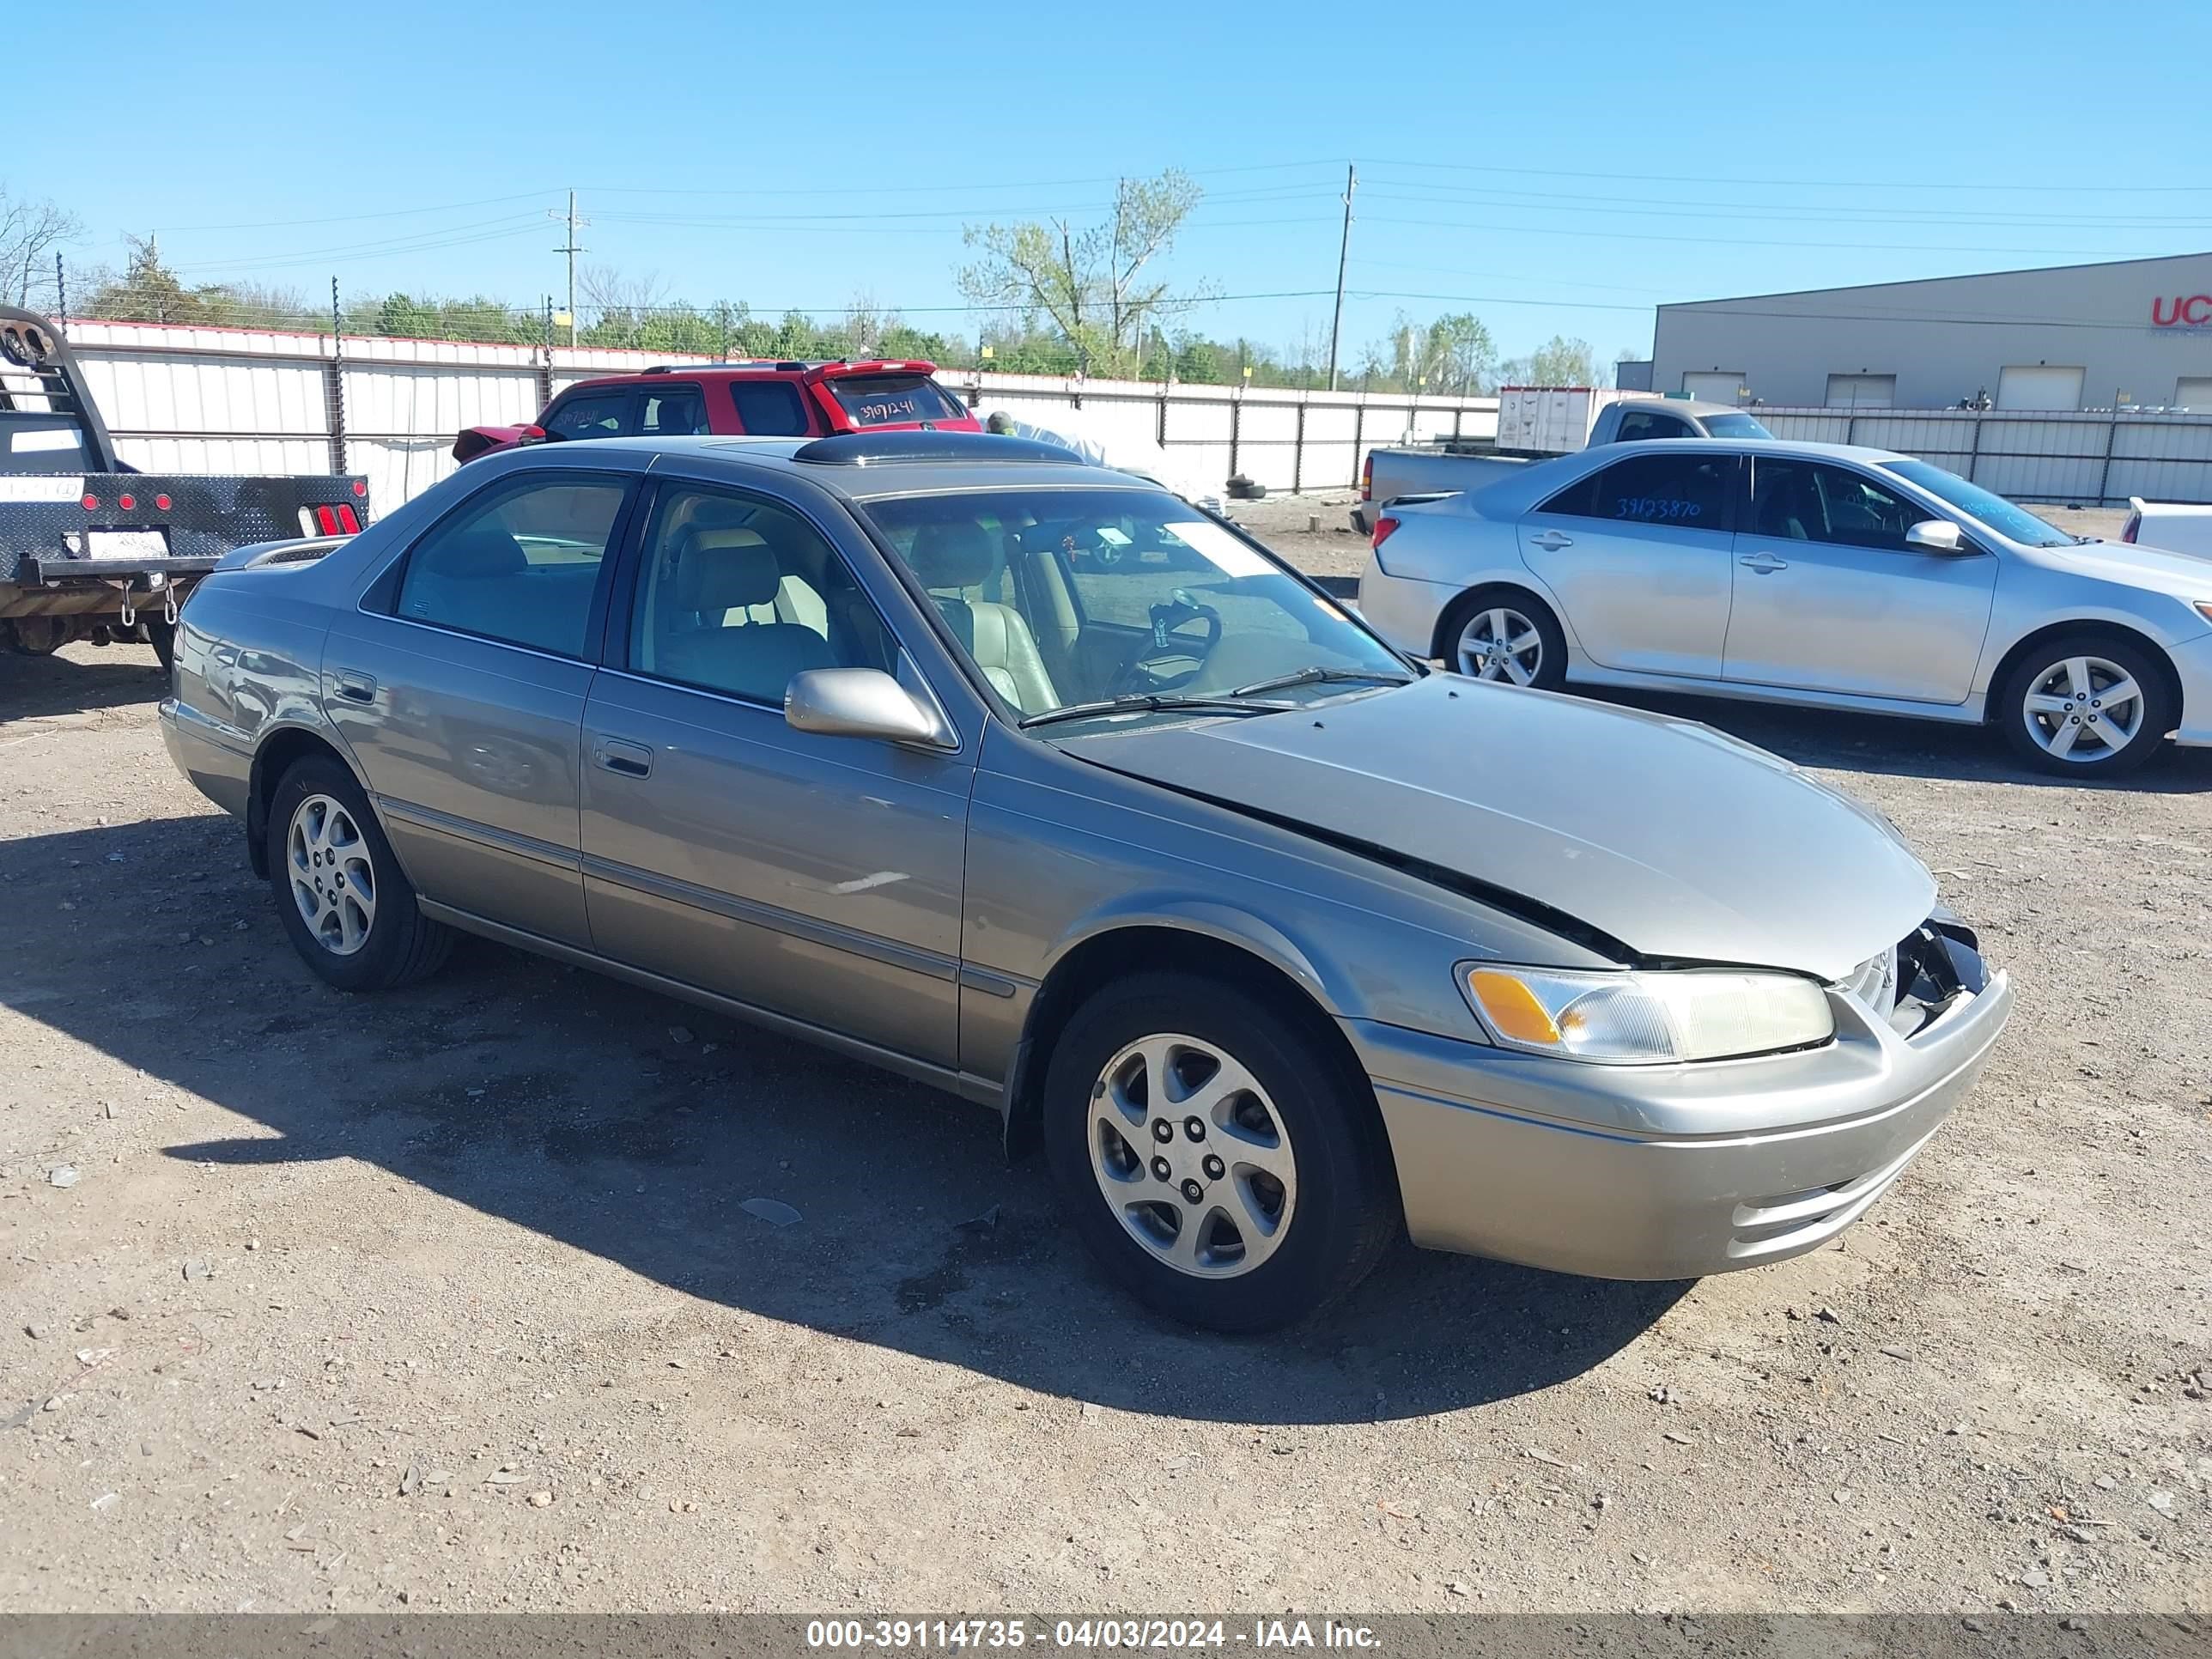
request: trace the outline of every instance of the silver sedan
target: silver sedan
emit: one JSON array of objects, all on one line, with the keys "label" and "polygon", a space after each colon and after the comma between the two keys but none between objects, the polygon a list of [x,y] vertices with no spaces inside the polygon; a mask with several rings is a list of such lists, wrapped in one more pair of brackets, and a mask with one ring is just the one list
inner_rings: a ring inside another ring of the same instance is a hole
[{"label": "silver sedan", "polygon": [[1676,441],[1611,447],[1540,465],[1471,494],[1389,507],[1377,522],[1359,592],[1362,612],[1395,646],[1480,678],[1551,689],[1567,683],[1669,690],[1996,726],[2028,762],[2075,778],[2117,775],[2140,766],[2169,735],[2187,744],[2212,744],[2212,561],[2069,535],[2017,505],[1928,462],[1884,451],[1807,442]]},{"label": "silver sedan", "polygon": [[[1694,724],[1427,673],[1233,527],[1145,483],[1012,438],[892,433],[790,443],[623,440],[519,450],[481,460],[343,545],[241,550],[185,606],[166,740],[184,774],[245,824],[244,848],[307,968],[347,991],[386,990],[435,970],[456,933],[475,933],[659,990],[869,1060],[998,1109],[1012,1141],[1042,1140],[1072,1219],[1113,1279],[1175,1316],[1224,1328],[1272,1326],[1352,1288],[1395,1238],[1601,1276],[1675,1279],[1779,1260],[1832,1240],[1887,1191],[1980,1073],[2012,997],[1887,822],[1773,758]],[[1714,824],[1762,857],[1725,857]]]}]

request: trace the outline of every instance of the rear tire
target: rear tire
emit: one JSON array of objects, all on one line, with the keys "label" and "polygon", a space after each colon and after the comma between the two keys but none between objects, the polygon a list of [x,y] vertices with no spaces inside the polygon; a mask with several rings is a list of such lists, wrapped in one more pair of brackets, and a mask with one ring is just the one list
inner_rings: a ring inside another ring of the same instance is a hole
[{"label": "rear tire", "polygon": [[2158,753],[2180,713],[2163,663],[2156,653],[2123,636],[2085,630],[2057,637],[2037,647],[2021,659],[1999,686],[1992,714],[2017,755],[2040,771],[2086,781],[2118,777],[2136,771]]},{"label": "rear tire", "polygon": [[451,930],[422,915],[416,896],[362,790],[344,765],[327,756],[310,756],[294,763],[276,785],[268,814],[266,854],[270,884],[285,931],[303,959],[324,981],[342,990],[364,992],[396,988],[428,975],[442,965],[454,939]]},{"label": "rear tire", "polygon": [[1546,690],[1559,690],[1566,679],[1567,652],[1563,629],[1549,606],[1525,590],[1507,587],[1474,590],[1453,604],[1437,629],[1438,653],[1450,671],[1474,678]]},{"label": "rear tire", "polygon": [[1224,1332],[1262,1332],[1302,1318],[1347,1294],[1373,1268],[1402,1231],[1393,1167],[1369,1082],[1297,1021],[1260,998],[1218,981],[1163,971],[1108,985],[1077,1011],[1054,1044],[1045,1081],[1042,1130],[1048,1159],[1074,1227],[1111,1279],[1153,1310],[1192,1324]]}]

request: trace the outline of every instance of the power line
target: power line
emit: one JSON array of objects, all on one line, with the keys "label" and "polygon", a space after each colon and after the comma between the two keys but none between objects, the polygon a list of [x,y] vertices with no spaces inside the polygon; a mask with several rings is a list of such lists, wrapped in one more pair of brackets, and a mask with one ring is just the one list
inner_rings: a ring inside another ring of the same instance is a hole
[{"label": "power line", "polygon": [[181,225],[155,227],[158,231],[204,231],[278,228],[330,223],[347,223],[367,220],[412,216],[541,198],[550,190],[484,198],[466,202],[375,212],[359,212],[315,217],[211,224]]},{"label": "power line", "polygon": [[1920,179],[1897,176],[1875,180],[1747,179],[1711,174],[1698,175],[1633,173],[1604,171],[1510,167],[1492,165],[1407,161],[1382,161],[1374,165],[1443,171],[1537,177],[1580,178],[1602,180],[1744,185],[1783,188],[1827,188],[1892,191],[1902,189],[1964,191],[1980,193],[2033,192],[2109,195],[2127,194],[2212,193],[2212,185],[2063,185],[2043,183],[2016,185]]},{"label": "power line", "polygon": [[[1766,222],[2041,228],[2051,227],[2124,229],[2200,228],[2212,226],[2212,220],[2069,215],[2019,217],[1943,209],[1887,210],[1845,206],[1823,207],[1747,203],[1655,202],[1650,198],[1567,196],[1459,190],[1441,196],[1419,181],[1372,179],[1377,196],[1404,202],[1507,208],[1511,210]],[[1407,193],[1389,187],[1409,185],[1420,193]]]},{"label": "power line", "polygon": [[1860,241],[1834,242],[1662,234],[1571,229],[1555,227],[1501,224],[1486,219],[1481,222],[1371,216],[1368,222],[1489,232],[1507,231],[1517,235],[1566,237],[1636,242],[1686,243],[1704,246],[1780,247],[1811,250],[1877,251],[1967,253],[1986,255],[2055,255],[2076,259],[2100,256],[2162,257],[2157,254],[2134,254],[2124,250],[2103,249],[2021,247],[1924,244],[1887,244]]}]

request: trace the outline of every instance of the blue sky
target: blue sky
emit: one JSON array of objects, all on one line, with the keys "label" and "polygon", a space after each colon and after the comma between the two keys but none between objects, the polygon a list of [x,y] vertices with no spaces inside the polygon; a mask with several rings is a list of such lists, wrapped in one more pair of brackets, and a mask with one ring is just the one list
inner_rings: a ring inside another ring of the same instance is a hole
[{"label": "blue sky", "polygon": [[1562,332],[1613,353],[1648,347],[1654,301],[2212,248],[2212,163],[2204,142],[2212,7],[2010,4],[1395,4],[999,6],[461,3],[319,7],[100,0],[95,14],[40,7],[9,21],[11,60],[68,66],[66,76],[13,78],[0,184],[71,207],[89,228],[73,264],[118,261],[121,231],[158,228],[162,252],[191,281],[246,277],[306,290],[486,292],[526,302],[562,286],[554,209],[579,190],[587,262],[660,276],[671,296],[836,313],[862,293],[927,326],[969,332],[953,282],[963,223],[1100,211],[1117,176],[1185,167],[1207,193],[1167,269],[1226,296],[1191,319],[1207,334],[1284,344],[1328,329],[1346,162],[1360,169],[1345,328],[1347,360],[1398,312],[1476,311],[1510,355]]}]

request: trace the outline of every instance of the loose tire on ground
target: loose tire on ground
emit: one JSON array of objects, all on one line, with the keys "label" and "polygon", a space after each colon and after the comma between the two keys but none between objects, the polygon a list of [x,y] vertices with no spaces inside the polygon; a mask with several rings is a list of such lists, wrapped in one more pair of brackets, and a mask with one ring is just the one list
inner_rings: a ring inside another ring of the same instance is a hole
[{"label": "loose tire on ground", "polygon": [[[1266,999],[1212,980],[1166,971],[1136,976],[1103,988],[1076,1012],[1054,1045],[1046,1075],[1042,1130],[1048,1162],[1074,1227],[1112,1279],[1156,1310],[1187,1322],[1230,1333],[1265,1331],[1301,1318],[1347,1294],[1371,1270],[1403,1231],[1394,1172],[1370,1085],[1334,1051]],[[1121,1094],[1107,1073],[1118,1059],[1146,1076],[1152,1063],[1130,1052],[1165,1037],[1185,1045],[1177,1054],[1197,1059],[1188,1094],[1165,1088],[1123,1136],[1102,1134],[1101,1120]],[[1211,1209],[1206,1237],[1219,1246],[1239,1231],[1236,1248],[1178,1268],[1146,1192],[1156,1192],[1158,1209],[1188,1215]],[[1239,1067],[1255,1088],[1232,1093],[1229,1122],[1217,1121],[1207,1097],[1207,1051]],[[1140,1167],[1116,1176],[1093,1157],[1096,1144],[1119,1137],[1115,1158],[1135,1152]],[[1270,1178],[1243,1160],[1248,1154],[1291,1172],[1291,1192],[1269,1191]],[[1282,1216],[1279,1236],[1253,1225],[1254,1200]],[[1199,1114],[1158,1109],[1196,1103],[1205,1134],[1191,1137],[1185,1125]],[[1269,1120],[1288,1158],[1251,1125]],[[1251,1228],[1259,1259],[1250,1266],[1239,1228]],[[1187,1181],[1200,1189],[1187,1200],[1178,1196]]]},{"label": "loose tire on ground", "polygon": [[[319,976],[339,989],[360,992],[392,989],[427,976],[442,964],[453,942],[451,930],[424,917],[372,810],[352,775],[343,764],[327,756],[310,756],[295,762],[281,778],[271,798],[266,833],[269,878],[281,920],[296,950]],[[322,902],[326,898],[345,905],[348,882],[356,893],[366,881],[368,902],[343,911]],[[310,925],[307,907],[319,909],[327,923],[321,935]]]}]

